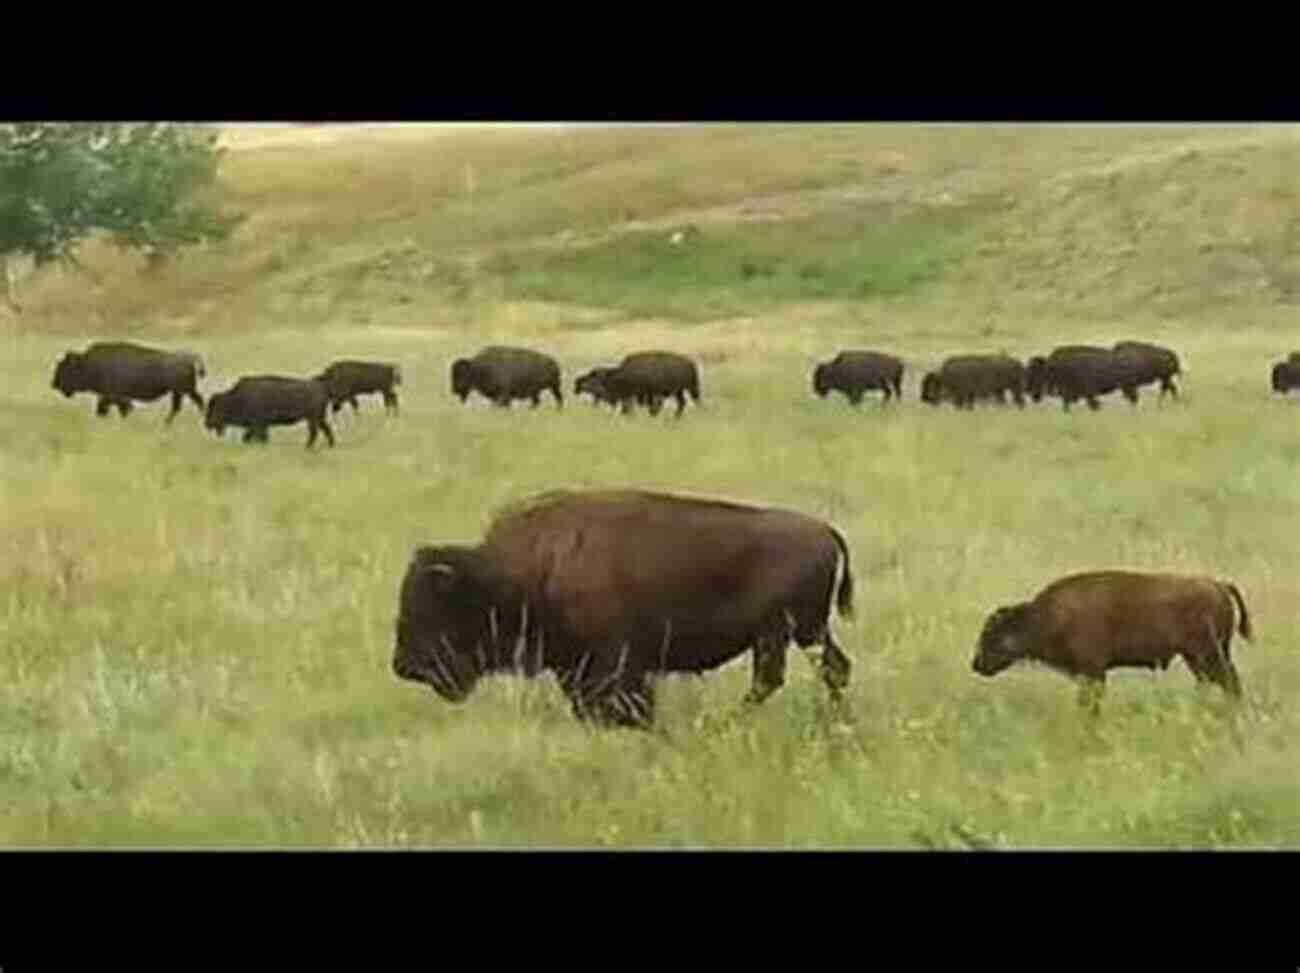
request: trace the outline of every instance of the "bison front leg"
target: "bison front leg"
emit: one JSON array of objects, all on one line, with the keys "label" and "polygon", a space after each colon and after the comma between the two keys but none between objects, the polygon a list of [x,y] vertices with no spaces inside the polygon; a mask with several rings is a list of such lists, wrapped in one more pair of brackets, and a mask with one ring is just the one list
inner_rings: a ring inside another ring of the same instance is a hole
[{"label": "bison front leg", "polygon": [[125,418],[130,414],[134,407],[130,400],[123,398],[117,398],[114,403],[117,407],[121,418]]},{"label": "bison front leg", "polygon": [[104,396],[100,396],[97,401],[96,408],[96,416],[103,417],[108,415],[114,403],[111,398]]},{"label": "bison front leg", "polygon": [[751,688],[743,699],[744,704],[756,705],[761,703],[784,685],[787,660],[787,639],[768,636],[759,640],[753,650],[753,671]]},{"label": "bison front leg", "polygon": [[852,665],[851,661],[835,641],[828,627],[822,638],[823,652],[821,662],[821,677],[828,689],[832,701],[839,703],[842,699],[842,692],[849,684]]},{"label": "bison front leg", "polygon": [[390,412],[394,415],[399,414],[398,403],[398,399],[396,393],[391,391],[385,391],[383,394],[386,411]]},{"label": "bison front leg", "polygon": [[1078,704],[1089,716],[1096,717],[1100,715],[1100,704],[1105,690],[1105,673],[1103,672],[1099,675],[1090,675],[1079,677],[1077,699]]},{"label": "bison front leg", "polygon": [[178,391],[173,391],[171,397],[171,409],[165,419],[165,425],[171,425],[180,410],[184,394]]}]

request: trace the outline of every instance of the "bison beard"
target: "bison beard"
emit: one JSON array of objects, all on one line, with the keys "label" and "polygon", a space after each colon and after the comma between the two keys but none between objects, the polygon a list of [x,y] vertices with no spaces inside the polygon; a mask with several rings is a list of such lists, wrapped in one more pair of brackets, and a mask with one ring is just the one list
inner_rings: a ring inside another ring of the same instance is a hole
[{"label": "bison beard", "polygon": [[847,684],[851,665],[828,628],[833,593],[841,615],[851,614],[852,582],[847,545],[832,527],[796,513],[630,491],[549,494],[498,520],[479,547],[429,547],[418,549],[402,581],[393,668],[397,677],[424,682],[448,702],[463,702],[484,674],[554,672],[579,719],[621,726],[647,727],[654,721],[654,678],[662,673],[708,671],[751,649],[754,653],[753,683],[745,702],[760,703],[783,685],[788,644],[823,645],[822,678],[834,699]]}]

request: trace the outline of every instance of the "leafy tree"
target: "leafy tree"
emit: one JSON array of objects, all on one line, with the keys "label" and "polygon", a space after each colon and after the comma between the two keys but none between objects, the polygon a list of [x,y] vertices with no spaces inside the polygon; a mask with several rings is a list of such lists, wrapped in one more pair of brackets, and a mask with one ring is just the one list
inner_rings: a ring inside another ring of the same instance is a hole
[{"label": "leafy tree", "polygon": [[0,258],[6,262],[6,296],[16,310],[9,259],[29,254],[38,266],[59,260],[80,268],[76,248],[89,236],[102,233],[118,247],[140,251],[155,261],[173,256],[184,246],[227,238],[242,217],[226,213],[205,198],[203,191],[214,184],[223,149],[217,148],[218,131],[205,127],[152,122],[146,123],[0,123]]}]

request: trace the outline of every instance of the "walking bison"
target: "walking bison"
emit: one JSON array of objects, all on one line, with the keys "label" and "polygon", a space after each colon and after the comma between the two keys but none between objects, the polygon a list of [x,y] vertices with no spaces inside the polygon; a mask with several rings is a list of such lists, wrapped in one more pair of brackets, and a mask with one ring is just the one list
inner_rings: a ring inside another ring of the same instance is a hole
[{"label": "walking bison", "polygon": [[128,342],[102,342],[92,344],[84,352],[68,351],[56,364],[51,386],[69,398],[80,392],[92,392],[98,396],[96,415],[105,417],[115,405],[123,419],[133,410],[133,401],[152,402],[170,393],[172,397],[171,408],[165,420],[169,425],[179,411],[184,398],[190,398],[201,411],[205,403],[197,388],[197,380],[206,374],[202,359],[192,352],[169,352]]},{"label": "walking bison", "polygon": [[1173,379],[1181,373],[1181,365],[1177,354],[1170,349],[1146,342],[1128,340],[1116,343],[1112,350],[1126,359],[1133,371],[1132,379],[1137,388],[1158,381],[1160,385],[1159,397],[1163,400],[1166,394],[1178,398],[1178,388]]},{"label": "walking bison", "polygon": [[334,436],[326,417],[329,396],[324,384],[314,379],[300,379],[271,375],[241,377],[231,388],[210,398],[205,419],[205,427],[222,437],[227,426],[244,427],[242,441],[269,443],[269,426],[292,425],[305,420],[309,425],[308,448],[313,446],[319,431],[323,431],[330,446],[335,446]]},{"label": "walking bison", "polygon": [[1136,404],[1139,369],[1134,355],[1096,346],[1063,346],[1054,350],[1046,357],[1036,356],[1030,359],[1026,373],[1026,388],[1035,403],[1045,395],[1059,396],[1066,412],[1074,402],[1083,399],[1094,412],[1101,407],[1097,398],[1119,389],[1131,403]]},{"label": "walking bison", "polygon": [[609,387],[608,376],[617,369],[608,367],[597,367],[578,377],[574,384],[574,395],[590,394],[593,406],[605,403],[616,407],[619,403]]},{"label": "walking bison", "polygon": [[1241,682],[1229,655],[1236,603],[1238,632],[1248,640],[1253,636],[1243,595],[1233,583],[1206,577],[1124,571],[1094,571],[1066,576],[1045,587],[1032,601],[997,608],[988,616],[979,637],[972,666],[976,673],[991,678],[1019,661],[1040,662],[1080,682],[1080,703],[1097,713],[1108,669],[1134,667],[1164,670],[1174,656],[1181,656],[1198,681],[1217,684],[1233,699],[1241,697]]},{"label": "walking bison", "polygon": [[936,406],[945,401],[951,402],[955,408],[973,409],[976,401],[989,400],[1005,403],[1007,393],[1011,394],[1017,406],[1023,408],[1026,385],[1025,366],[1016,359],[1003,354],[995,355],[961,355],[947,358],[937,372],[926,373],[921,383],[921,399],[928,404]]},{"label": "walking bison", "polygon": [[673,397],[678,402],[676,415],[680,417],[686,405],[688,393],[697,405],[700,400],[700,384],[698,370],[694,361],[677,353],[661,351],[646,351],[627,355],[618,366],[606,372],[601,379],[606,393],[626,414],[634,404],[645,406],[651,415],[658,415],[666,398]]},{"label": "walking bison", "polygon": [[878,389],[883,393],[882,406],[893,397],[901,399],[904,364],[897,356],[873,351],[849,350],[840,352],[832,361],[818,364],[813,373],[813,392],[823,398],[832,390],[838,390],[856,407],[866,391]]},{"label": "walking bison", "polygon": [[578,720],[646,727],[654,720],[654,677],[667,673],[699,673],[716,668],[749,650],[754,654],[752,685],[744,700],[757,705],[783,685],[789,641],[805,648],[821,643],[821,677],[835,700],[848,682],[852,663],[833,639],[829,624],[832,600],[842,616],[851,614],[853,584],[848,547],[836,528],[800,513],[642,491],[559,491],[531,499],[498,517],[478,546],[426,546],[417,548],[401,583],[393,669],[397,677],[427,684],[446,701],[463,702],[484,675],[512,672],[531,677],[548,670],[556,674]]},{"label": "walking bison", "polygon": [[337,414],[345,403],[350,403],[355,413],[359,412],[357,396],[369,394],[382,395],[387,413],[398,414],[396,387],[403,382],[400,367],[394,364],[347,360],[334,362],[314,378],[325,386],[333,414]]},{"label": "walking bison", "polygon": [[464,403],[475,390],[499,407],[508,407],[514,399],[531,399],[535,409],[540,403],[540,393],[549,390],[555,398],[558,408],[562,408],[561,372],[558,363],[548,355],[528,349],[503,346],[488,346],[473,357],[454,361],[451,367],[452,392]]}]

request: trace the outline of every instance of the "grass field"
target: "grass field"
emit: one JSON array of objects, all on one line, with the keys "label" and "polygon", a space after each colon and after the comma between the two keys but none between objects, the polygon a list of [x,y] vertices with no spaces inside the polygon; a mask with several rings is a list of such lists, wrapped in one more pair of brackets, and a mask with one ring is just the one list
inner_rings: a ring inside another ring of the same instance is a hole
[{"label": "grass field", "polygon": [[[120,255],[88,249],[100,283],[51,270],[24,280],[25,314],[2,319],[6,353],[0,367],[0,846],[1193,847],[1296,847],[1300,842],[1300,664],[1292,635],[1300,626],[1295,562],[1297,405],[1268,393],[1268,367],[1300,342],[1289,297],[1293,129],[798,127],[733,128],[450,132],[237,147],[224,167],[228,196],[253,215],[233,242],[148,276]],[[854,665],[849,720],[830,712],[813,667],[793,652],[787,685],[755,712],[741,714],[749,658],[702,678],[662,681],[656,732],[597,732],[576,724],[554,682],[494,678],[458,707],[390,673],[397,586],[414,545],[475,540],[494,509],[533,492],[565,485],[643,485],[787,506],[831,519],[849,539],[857,581],[857,620],[835,624]],[[1113,673],[1097,726],[1082,719],[1066,679],[1029,668],[984,681],[969,668],[983,616],[1070,571],[1113,566],[1212,573],[1242,587],[1257,634],[1233,647],[1249,700],[1236,735],[1179,662],[1163,674]],[[169,429],[160,404],[106,420],[48,387],[54,362],[69,346],[117,334],[200,349],[210,365],[205,395],[250,370],[310,374],[336,356],[400,361],[402,416],[387,419],[375,398],[335,421],[338,448],[305,451],[306,428],[275,429],[266,448],[211,437],[189,404]],[[959,414],[919,403],[919,376],[954,351],[1003,349],[1023,357],[1064,342],[1141,336],[1177,347],[1187,373],[1180,401],[1062,412],[1057,404]],[[566,378],[640,347],[674,347],[701,361],[704,403],[681,418],[620,417],[577,400],[503,412],[451,399],[446,372],[451,359],[498,339],[531,344],[560,358]],[[908,361],[904,402],[888,409],[811,395],[811,366],[849,345],[896,351]],[[668,247],[661,229],[693,221],[703,231],[690,249]],[[1244,241],[1234,263],[1187,229],[1193,221],[1210,238]],[[1167,166],[1194,192],[1158,205]],[[1122,271],[1104,274],[1118,246],[1134,246]],[[474,199],[465,198],[465,164],[476,165]],[[764,199],[784,216],[749,220]]]}]

